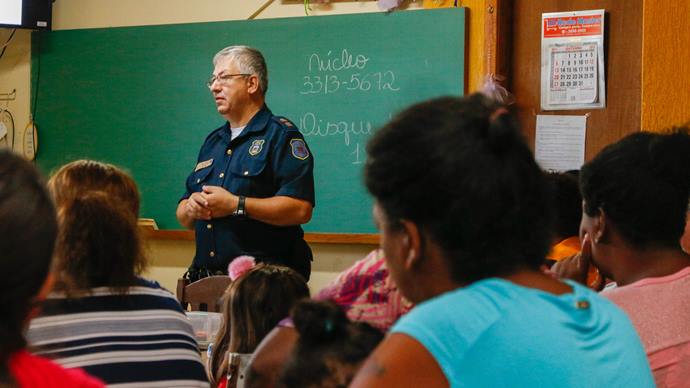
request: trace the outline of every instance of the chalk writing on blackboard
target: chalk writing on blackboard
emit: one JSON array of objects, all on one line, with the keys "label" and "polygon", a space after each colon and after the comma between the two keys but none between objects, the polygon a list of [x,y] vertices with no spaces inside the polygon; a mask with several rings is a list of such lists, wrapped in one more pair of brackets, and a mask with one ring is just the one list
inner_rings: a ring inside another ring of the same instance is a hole
[{"label": "chalk writing on blackboard", "polygon": [[382,72],[366,73],[354,73],[344,77],[338,75],[328,74],[304,76],[302,87],[300,94],[304,95],[311,94],[330,94],[345,90],[367,92],[386,91],[396,92],[400,90],[396,83],[396,75],[392,70],[387,70]]},{"label": "chalk writing on blackboard", "polygon": [[[369,55],[346,48],[342,49],[314,52],[305,57],[304,68],[305,72],[301,79],[298,91],[300,95],[322,95],[333,96],[337,93],[395,93],[400,91],[395,71],[389,68],[376,67],[376,60]],[[304,112],[299,118],[299,128],[305,137],[335,137],[336,142],[341,141],[352,164],[362,164],[365,157],[363,143],[373,133],[371,121],[359,119],[343,119],[323,116],[318,110]],[[339,100],[334,100],[334,104],[340,103]]]},{"label": "chalk writing on blackboard", "polygon": [[362,146],[361,148],[359,141],[356,145],[355,150],[349,154],[354,156],[354,160],[350,163],[355,164],[362,164],[363,162],[363,153]]},{"label": "chalk writing on blackboard", "polygon": [[370,58],[362,54],[350,54],[347,49],[343,49],[339,54],[335,54],[330,49],[324,57],[315,52],[309,56],[308,65],[308,71],[311,72],[314,70],[323,72],[327,71],[331,71],[335,72],[343,70],[347,70],[355,68],[359,70],[363,70]]},{"label": "chalk writing on blackboard", "polygon": [[313,94],[331,94],[344,91],[357,92],[370,92],[385,91],[396,92],[400,90],[396,83],[396,73],[391,69],[373,70],[368,65],[372,58],[362,54],[353,54],[346,48],[337,53],[330,49],[326,54],[312,53],[308,58],[306,64],[307,74],[303,76],[300,94],[304,95]]},{"label": "chalk writing on blackboard", "polygon": [[352,135],[360,135],[367,136],[372,133],[372,126],[371,122],[363,120],[356,120],[348,121],[344,120],[338,121],[331,121],[318,118],[316,114],[311,112],[307,112],[299,118],[299,127],[304,136],[317,136],[321,137],[334,136],[342,136],[345,145],[349,147]]}]

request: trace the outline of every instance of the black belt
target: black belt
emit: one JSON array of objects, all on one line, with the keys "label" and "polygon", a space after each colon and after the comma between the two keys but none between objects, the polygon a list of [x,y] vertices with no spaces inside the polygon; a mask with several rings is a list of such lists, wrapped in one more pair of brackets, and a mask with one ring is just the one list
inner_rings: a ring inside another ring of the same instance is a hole
[{"label": "black belt", "polygon": [[191,283],[207,277],[214,276],[223,275],[227,276],[226,272],[219,270],[210,270],[204,267],[201,268],[191,267],[184,273],[183,278],[188,279]]}]

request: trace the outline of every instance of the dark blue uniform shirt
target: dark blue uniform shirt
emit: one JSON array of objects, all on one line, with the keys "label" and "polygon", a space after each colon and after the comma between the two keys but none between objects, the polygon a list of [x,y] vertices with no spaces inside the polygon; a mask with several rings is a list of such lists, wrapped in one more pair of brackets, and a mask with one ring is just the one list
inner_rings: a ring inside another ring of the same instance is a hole
[{"label": "dark blue uniform shirt", "polygon": [[[275,116],[265,105],[250,121],[238,137],[231,141],[231,131],[228,123],[212,132],[206,139],[200,151],[196,167],[186,180],[186,191],[181,200],[189,198],[193,192],[200,192],[204,185],[221,186],[233,194],[256,198],[267,198],[277,196],[286,196],[305,200],[314,205],[313,158],[299,130],[287,119]],[[293,262],[304,260],[301,256],[308,255],[307,261],[311,259],[311,253],[303,238],[302,226],[274,226],[250,218],[250,213],[248,217],[228,216],[207,221],[198,219],[195,223],[196,252],[192,266],[197,269],[214,271],[227,271],[227,264],[237,256],[244,255],[254,256],[260,261],[285,264],[295,268],[305,264]]]}]

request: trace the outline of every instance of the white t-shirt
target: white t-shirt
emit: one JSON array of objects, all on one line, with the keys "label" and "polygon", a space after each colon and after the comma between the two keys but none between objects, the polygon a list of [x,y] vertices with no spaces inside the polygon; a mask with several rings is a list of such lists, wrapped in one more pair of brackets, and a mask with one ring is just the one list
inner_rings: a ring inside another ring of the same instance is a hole
[{"label": "white t-shirt", "polygon": [[234,128],[230,127],[231,133],[231,140],[233,140],[238,136],[239,136],[246,126],[245,124],[245,126]]}]

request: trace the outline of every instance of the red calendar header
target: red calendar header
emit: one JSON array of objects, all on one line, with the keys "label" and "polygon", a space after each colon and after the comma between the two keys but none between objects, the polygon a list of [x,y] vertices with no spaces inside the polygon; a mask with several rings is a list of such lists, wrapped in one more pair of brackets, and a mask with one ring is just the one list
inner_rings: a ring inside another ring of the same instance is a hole
[{"label": "red calendar header", "polygon": [[544,38],[557,38],[561,37],[565,38],[569,37],[598,35],[602,34],[603,18],[600,14],[588,16],[571,16],[547,18],[543,19],[543,33]]}]

